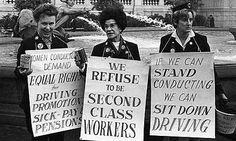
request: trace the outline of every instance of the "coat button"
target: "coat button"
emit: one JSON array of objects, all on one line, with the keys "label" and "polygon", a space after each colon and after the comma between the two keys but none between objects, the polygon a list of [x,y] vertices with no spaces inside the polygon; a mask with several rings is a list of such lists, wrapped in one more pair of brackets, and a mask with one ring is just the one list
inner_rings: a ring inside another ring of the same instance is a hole
[{"label": "coat button", "polygon": [[175,51],[175,49],[173,48],[169,51],[172,53],[176,52]]}]

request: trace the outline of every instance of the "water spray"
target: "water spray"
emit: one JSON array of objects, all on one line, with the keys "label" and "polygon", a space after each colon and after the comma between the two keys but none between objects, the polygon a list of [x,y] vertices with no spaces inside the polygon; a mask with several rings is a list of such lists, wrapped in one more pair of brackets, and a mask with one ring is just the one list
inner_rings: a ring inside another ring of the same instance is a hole
[{"label": "water spray", "polygon": [[93,27],[98,31],[104,33],[103,29],[95,22],[86,18],[79,16],[77,18],[82,20],[86,22]]},{"label": "water spray", "polygon": [[166,25],[166,24],[161,21],[155,20],[152,19],[147,17],[148,16],[143,16],[137,15],[126,13],[127,16],[134,18],[140,21],[154,25],[156,27],[161,27],[159,28],[164,29],[168,31],[173,31],[174,29],[173,25],[169,24]]}]

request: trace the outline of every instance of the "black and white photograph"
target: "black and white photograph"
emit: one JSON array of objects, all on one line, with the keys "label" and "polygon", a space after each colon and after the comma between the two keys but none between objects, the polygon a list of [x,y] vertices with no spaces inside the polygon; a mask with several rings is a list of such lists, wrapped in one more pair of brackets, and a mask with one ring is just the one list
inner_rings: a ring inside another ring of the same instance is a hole
[{"label": "black and white photograph", "polygon": [[236,141],[236,0],[231,0],[0,0],[0,141]]}]

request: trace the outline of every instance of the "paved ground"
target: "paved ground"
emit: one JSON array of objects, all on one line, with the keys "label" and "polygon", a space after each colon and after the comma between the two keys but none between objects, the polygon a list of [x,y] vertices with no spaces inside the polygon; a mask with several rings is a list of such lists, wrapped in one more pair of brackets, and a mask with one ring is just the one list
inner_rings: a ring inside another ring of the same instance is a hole
[{"label": "paved ground", "polygon": [[30,141],[31,137],[30,139],[30,135],[27,131],[25,127],[15,126],[5,125],[1,125],[0,130],[0,141]]}]

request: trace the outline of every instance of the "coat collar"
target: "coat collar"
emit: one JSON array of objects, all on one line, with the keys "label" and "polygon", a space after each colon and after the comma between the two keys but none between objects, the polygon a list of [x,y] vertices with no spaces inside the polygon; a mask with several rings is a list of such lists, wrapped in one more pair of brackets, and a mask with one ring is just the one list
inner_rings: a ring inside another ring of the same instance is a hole
[{"label": "coat collar", "polygon": [[181,43],[180,39],[177,34],[176,30],[172,33],[171,37],[175,38],[175,39],[179,45],[183,47],[184,50],[186,46],[186,44],[192,39],[190,38],[195,37],[195,32],[194,34],[193,30],[191,30],[184,44]]},{"label": "coat collar", "polygon": [[108,39],[105,43],[105,45],[110,47],[112,49],[117,53],[121,51],[123,49],[125,48],[123,47],[127,46],[126,43],[126,41],[121,37],[123,36],[120,37],[119,48],[118,49],[116,48],[112,41]]}]

